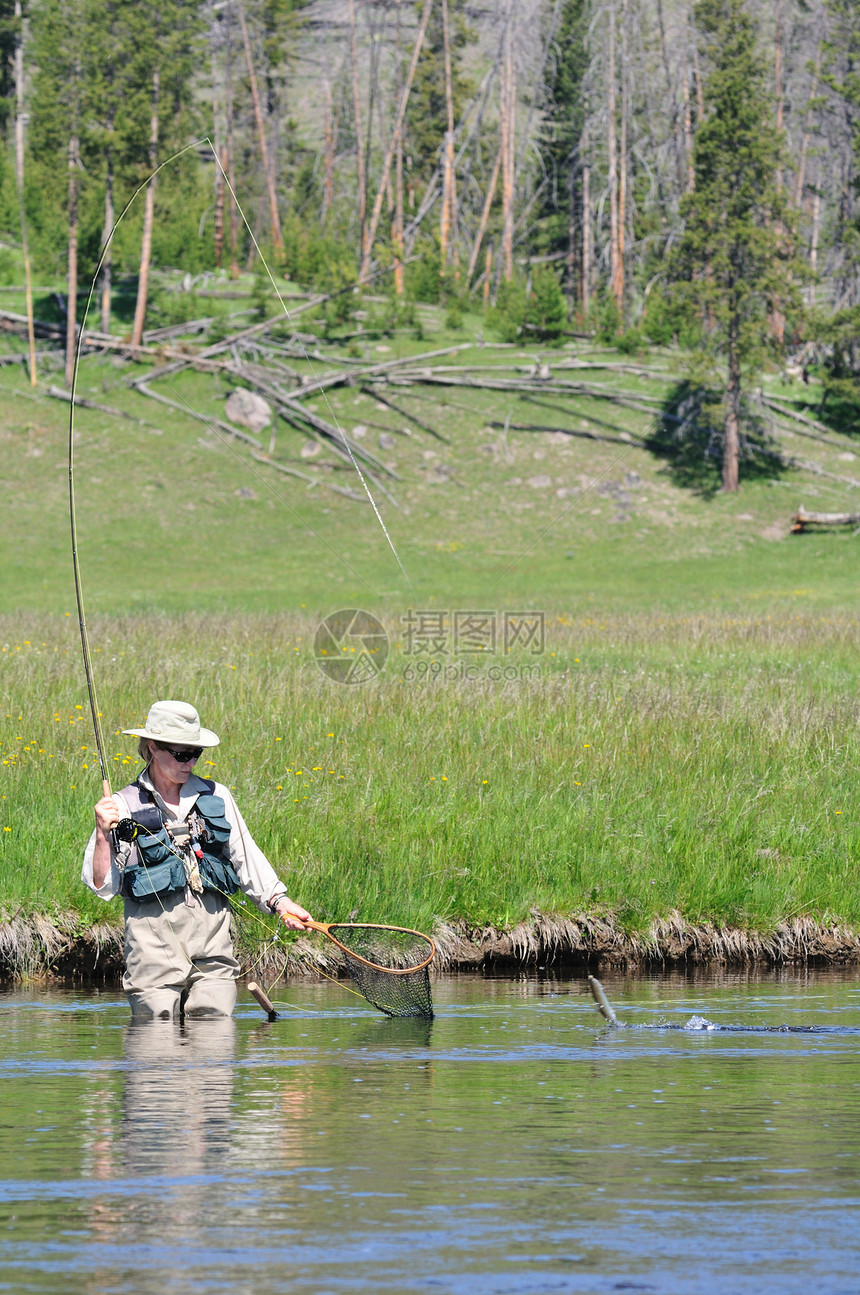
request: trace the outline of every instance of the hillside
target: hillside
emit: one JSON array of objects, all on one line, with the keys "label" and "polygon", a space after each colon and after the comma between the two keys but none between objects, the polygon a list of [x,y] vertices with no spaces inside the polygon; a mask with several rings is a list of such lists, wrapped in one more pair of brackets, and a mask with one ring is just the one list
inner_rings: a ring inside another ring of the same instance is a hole
[{"label": "hillside", "polygon": [[[392,323],[385,299],[366,300],[359,320],[332,326],[310,299],[299,299],[298,340],[285,320],[225,348],[223,332],[253,327],[253,316],[219,317],[220,333],[151,335],[147,354],[134,363],[119,342],[86,352],[78,377],[78,397],[132,415],[131,419],[80,406],[75,413],[80,552],[89,607],[94,612],[170,609],[325,610],[348,600],[379,609],[450,600],[541,603],[568,610],[590,599],[609,609],[800,605],[853,608],[857,546],[849,527],[818,535],[788,535],[798,505],[831,513],[856,508],[857,450],[851,433],[813,426],[817,386],[766,374],[762,407],[763,453],[750,456],[738,496],[719,495],[718,465],[700,434],[673,439],[686,399],[681,352],[654,348],[630,356],[576,337],[557,347],[499,343],[483,315],[450,316],[443,308],[418,304],[407,323]],[[29,391],[19,338],[8,332],[3,343],[3,484],[8,506],[2,538],[3,610],[71,610],[66,457],[68,405],[44,393],[58,378],[59,353],[45,349],[40,390]],[[257,383],[285,412],[250,445],[225,432],[224,400],[235,387]],[[336,439],[342,429],[364,466],[381,521],[370,506],[356,469]],[[158,404],[131,385],[178,357],[183,363],[145,387],[175,404]],[[209,344],[223,346],[209,361],[195,359]],[[203,296],[192,303],[199,311],[219,308]]]}]

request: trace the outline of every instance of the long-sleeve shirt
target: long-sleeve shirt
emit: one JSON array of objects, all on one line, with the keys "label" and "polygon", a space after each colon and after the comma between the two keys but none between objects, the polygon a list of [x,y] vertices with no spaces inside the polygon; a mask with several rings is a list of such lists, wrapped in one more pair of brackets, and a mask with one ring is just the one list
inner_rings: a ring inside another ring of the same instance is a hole
[{"label": "long-sleeve shirt", "polygon": [[[229,789],[225,785],[214,783],[214,794],[222,798],[225,805],[225,817],[231,826],[229,845],[230,861],[246,894],[264,911],[268,911],[273,902],[286,894],[286,888],[251,835]],[[93,859],[97,837],[94,829],[85,852],[82,870],[82,881],[102,899],[109,900],[119,893],[121,872],[127,861],[132,847],[130,843],[117,842],[111,854],[111,866],[103,884],[96,888],[93,877]],[[137,778],[143,788],[151,793],[162,815],[168,820],[185,821],[196,803],[198,796],[210,793],[210,785],[192,773],[181,789],[178,811],[164,802],[145,769]],[[117,792],[113,797],[121,818],[129,818],[131,810],[121,793]]]}]

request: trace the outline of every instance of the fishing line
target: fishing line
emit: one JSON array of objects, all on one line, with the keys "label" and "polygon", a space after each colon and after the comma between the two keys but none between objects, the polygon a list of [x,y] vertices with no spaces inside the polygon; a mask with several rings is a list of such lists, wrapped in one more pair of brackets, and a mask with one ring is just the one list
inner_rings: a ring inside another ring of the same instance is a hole
[{"label": "fishing line", "polygon": [[[239,453],[228,434],[207,420],[203,424],[210,432],[214,433],[250,475],[267,489],[274,499],[285,507],[302,525],[307,527],[318,541],[362,584],[374,594],[378,593],[364,576],[360,575],[345,557],[341,554],[321,535],[301,515],[277,490],[270,478],[257,471],[253,465],[253,460],[248,460]],[[165,383],[178,403],[182,404],[187,411],[199,418],[198,414],[172,383]]]},{"label": "fishing line", "polygon": [[200,141],[194,141],[176,152],[156,167],[136,189],[126,203],[105,240],[90,285],[75,345],[70,395],[68,450],[69,504],[73,571],[82,653],[97,752],[102,778],[104,797],[112,794],[104,748],[104,744],[91,661],[79,560],[74,473],[75,414],[78,372],[85,336],[86,322],[99,275],[115,233],[127,213],[139,195],[163,168],[197,146]]},{"label": "fishing line", "polygon": [[[402,563],[364,475],[342,430],[325,390],[318,379],[319,392],[347,451],[351,462],[362,484],[401,573],[411,589],[412,583]],[[213,157],[247,230],[286,317],[292,326],[292,319],[267,262],[260,248],[235,192],[210,140],[205,138]],[[316,376],[312,360],[298,333],[295,336],[304,354],[305,362],[310,366],[312,377]]]},{"label": "fishing line", "polygon": [[[80,569],[74,472],[75,415],[79,368],[86,335],[86,324],[99,276],[116,232],[138,197],[162,170],[189,152],[206,144],[224,180],[273,288],[284,315],[292,326],[290,313],[234,190],[209,138],[202,137],[177,150],[157,166],[136,188],[125,204],[105,239],[90,284],[75,344],[70,393],[68,448],[69,507],[73,572],[82,654],[98,759],[102,778],[104,796],[111,793],[96,687],[92,666]],[[400,570],[410,587],[411,583],[365,477],[325,392],[317,379],[326,407],[368,498],[381,528]],[[312,360],[299,335],[294,335],[314,378],[317,374]],[[311,527],[314,535],[355,574],[351,566]]]}]

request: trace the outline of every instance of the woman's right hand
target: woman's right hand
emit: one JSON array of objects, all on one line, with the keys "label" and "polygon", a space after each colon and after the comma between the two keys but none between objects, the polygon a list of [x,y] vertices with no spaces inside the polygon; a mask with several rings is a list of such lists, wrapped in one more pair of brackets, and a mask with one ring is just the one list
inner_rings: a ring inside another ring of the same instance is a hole
[{"label": "woman's right hand", "polygon": [[103,835],[107,835],[118,823],[120,815],[115,801],[111,795],[103,798],[94,806],[97,828]]}]

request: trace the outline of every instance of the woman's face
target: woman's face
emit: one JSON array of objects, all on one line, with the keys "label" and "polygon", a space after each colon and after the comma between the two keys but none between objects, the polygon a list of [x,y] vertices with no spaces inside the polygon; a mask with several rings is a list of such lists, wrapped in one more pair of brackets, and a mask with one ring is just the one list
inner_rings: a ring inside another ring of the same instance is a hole
[{"label": "woman's face", "polygon": [[[154,741],[149,741],[151,760],[161,778],[169,782],[180,785],[184,784],[193,771],[193,767],[200,753],[198,748],[184,748],[179,743],[162,745]],[[184,760],[176,757],[187,752],[187,756]]]}]

